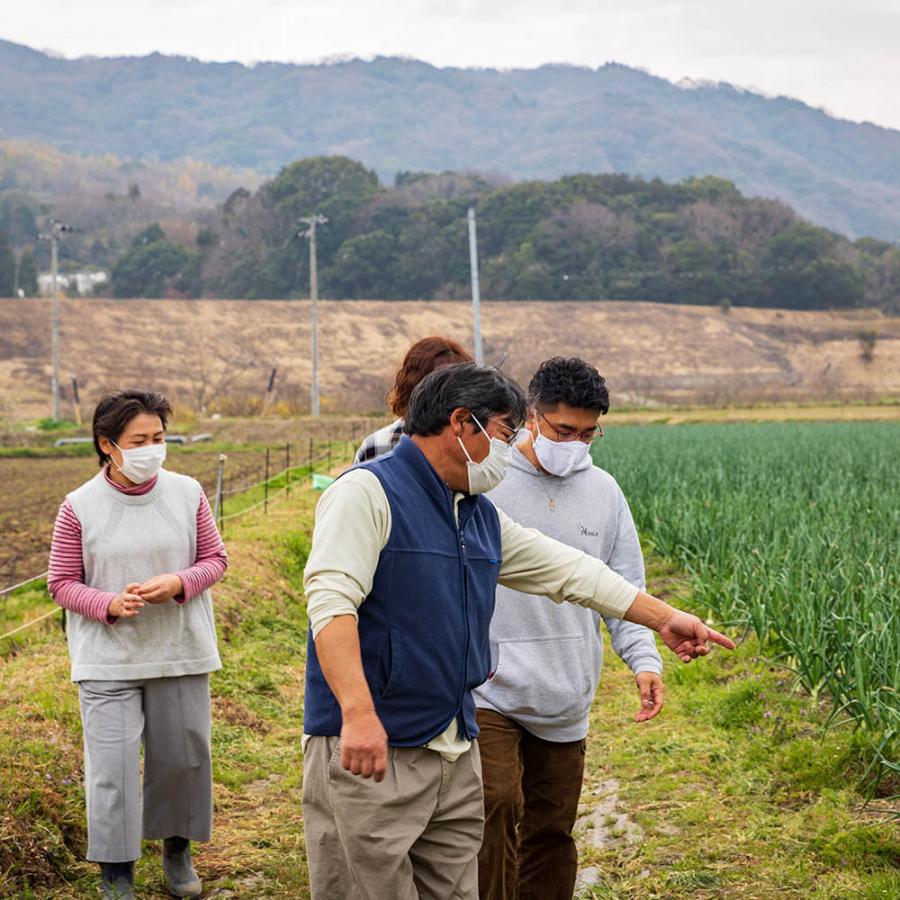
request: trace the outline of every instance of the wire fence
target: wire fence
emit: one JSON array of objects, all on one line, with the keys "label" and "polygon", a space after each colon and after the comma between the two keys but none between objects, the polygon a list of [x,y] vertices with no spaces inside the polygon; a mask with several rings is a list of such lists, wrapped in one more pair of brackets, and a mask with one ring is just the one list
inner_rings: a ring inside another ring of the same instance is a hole
[{"label": "wire fence", "polygon": [[[224,539],[226,523],[261,509],[268,515],[269,504],[278,498],[290,496],[292,488],[304,486],[308,482],[308,489],[316,489],[316,476],[328,475],[335,466],[351,462],[354,458],[355,442],[351,440],[315,439],[310,437],[301,465],[292,465],[292,443],[275,449],[282,454],[285,464],[278,472],[270,473],[273,447],[264,451],[264,478],[252,484],[243,483],[233,488],[227,488],[227,454],[219,454],[215,489],[211,497],[208,493],[206,497],[213,510],[214,519]],[[0,643],[48,619],[59,610],[61,614],[61,627],[65,630],[65,610],[55,606],[36,618],[21,624],[0,636]],[[0,590],[0,597],[7,597],[23,588],[46,579],[50,573],[46,571]],[[225,512],[226,498],[249,499],[250,503],[234,511]],[[254,500],[254,493],[262,490],[262,499]]]},{"label": "wire fence", "polygon": [[10,594],[19,589],[44,578],[49,574],[46,570],[45,572],[38,574],[16,584],[7,587],[0,590],[0,596],[4,596]]}]

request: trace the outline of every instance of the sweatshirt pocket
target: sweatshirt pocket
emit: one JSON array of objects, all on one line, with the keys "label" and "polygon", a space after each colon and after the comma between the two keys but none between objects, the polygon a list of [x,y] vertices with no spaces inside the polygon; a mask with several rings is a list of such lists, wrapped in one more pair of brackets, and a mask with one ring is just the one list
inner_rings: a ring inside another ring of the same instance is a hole
[{"label": "sweatshirt pocket", "polygon": [[581,718],[590,707],[593,693],[593,685],[589,674],[590,662],[584,635],[570,635],[532,638],[525,640],[501,640],[496,643],[496,665],[489,681],[479,690],[493,706],[512,717],[566,719]]}]

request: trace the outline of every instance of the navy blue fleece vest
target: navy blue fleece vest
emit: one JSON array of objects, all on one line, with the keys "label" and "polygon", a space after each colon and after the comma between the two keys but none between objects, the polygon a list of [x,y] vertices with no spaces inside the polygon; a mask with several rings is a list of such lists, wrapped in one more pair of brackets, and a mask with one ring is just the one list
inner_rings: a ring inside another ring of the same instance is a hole
[{"label": "navy blue fleece vest", "polygon": [[[470,690],[487,680],[490,665],[489,630],[501,557],[500,525],[495,506],[484,496],[465,497],[459,505],[459,527],[454,514],[453,496],[413,441],[404,436],[392,452],[362,465],[378,476],[391,508],[391,532],[376,569],[372,590],[359,609],[359,633],[363,666],[378,715],[393,746],[422,746],[444,731],[457,717],[461,736],[474,739],[478,732]],[[304,731],[311,735],[339,735],[342,723],[340,709],[323,676],[311,634],[308,641]]]}]

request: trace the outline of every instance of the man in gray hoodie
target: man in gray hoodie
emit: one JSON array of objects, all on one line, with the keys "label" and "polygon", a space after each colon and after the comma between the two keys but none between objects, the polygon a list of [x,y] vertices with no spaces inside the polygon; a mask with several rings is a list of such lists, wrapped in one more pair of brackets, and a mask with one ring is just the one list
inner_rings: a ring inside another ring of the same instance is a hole
[{"label": "man in gray hoodie", "polygon": [[[499,586],[490,630],[492,671],[488,681],[475,690],[485,795],[485,834],[478,862],[480,900],[572,898],[577,870],[577,853],[572,835],[581,787],[589,712],[602,668],[603,644],[598,625],[603,617],[615,651],[635,673],[641,704],[636,720],[645,721],[658,714],[663,702],[662,664],[650,629],[568,604],[556,604]],[[596,369],[581,359],[553,358],[542,363],[529,384],[530,414],[522,440],[517,443],[506,478],[489,496],[498,508],[522,524],[594,556],[635,585],[644,588],[644,569],[640,545],[626,499],[613,477],[592,463],[589,446],[603,435],[598,419],[609,410],[608,388]]]}]

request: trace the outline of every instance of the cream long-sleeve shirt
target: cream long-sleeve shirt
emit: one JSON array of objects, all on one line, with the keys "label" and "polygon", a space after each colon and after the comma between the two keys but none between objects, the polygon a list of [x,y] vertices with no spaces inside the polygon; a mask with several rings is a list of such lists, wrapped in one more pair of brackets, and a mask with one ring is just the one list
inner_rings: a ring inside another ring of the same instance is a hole
[{"label": "cream long-sleeve shirt", "polygon": [[[317,506],[313,542],[303,577],[313,638],[337,616],[350,615],[358,620],[358,608],[370,593],[380,554],[388,542],[391,530],[390,504],[377,476],[365,468],[351,470],[326,490]],[[572,602],[611,617],[622,619],[640,591],[599,560],[519,524],[497,509],[501,533],[502,556],[498,583],[521,593],[547,596],[555,602]],[[471,747],[471,742],[459,737],[455,718],[446,731],[426,745],[453,760]],[[455,494],[458,518],[458,504],[464,494]]]}]

